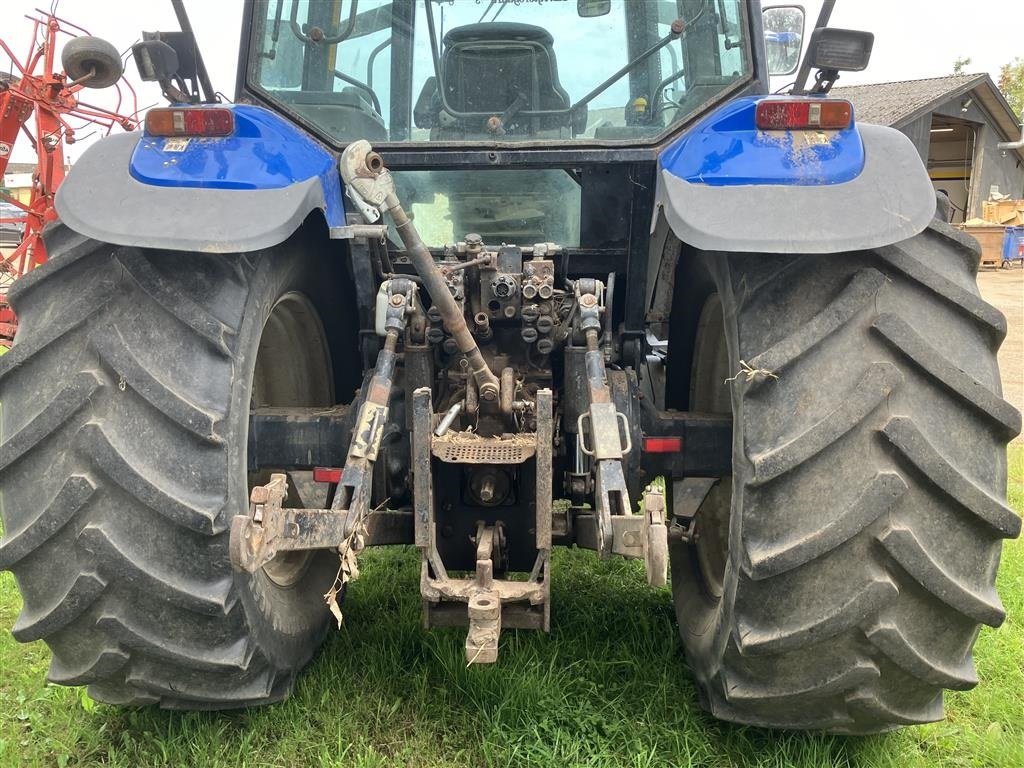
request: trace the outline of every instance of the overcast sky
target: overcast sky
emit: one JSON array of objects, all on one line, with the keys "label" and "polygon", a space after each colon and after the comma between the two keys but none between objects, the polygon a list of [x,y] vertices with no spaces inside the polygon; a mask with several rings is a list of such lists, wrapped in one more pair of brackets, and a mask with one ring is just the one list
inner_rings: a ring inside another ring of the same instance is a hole
[{"label": "overcast sky", "polygon": [[[870,30],[876,35],[871,63],[865,72],[843,74],[841,85],[950,75],[955,58],[971,57],[967,72],[987,72],[996,80],[1000,66],[1024,54],[1024,0],[837,0],[831,26]],[[178,29],[170,3],[164,0],[60,0],[57,13],[125,50],[138,39],[141,30]],[[242,0],[185,0],[215,88],[233,96]],[[22,57],[28,48],[31,22],[23,17],[48,0],[3,0],[1,36]],[[155,83],[140,84],[133,62],[128,61],[127,72],[138,93],[140,109],[162,100]],[[14,161],[31,161],[34,155],[23,135],[15,147]],[[805,0],[810,29],[820,7],[820,0]],[[110,93],[91,91],[86,99],[98,104],[110,104]],[[69,147],[69,156],[75,160],[84,146]],[[0,50],[0,67],[7,71],[9,66]],[[778,0],[772,0],[764,5],[784,4]]]}]

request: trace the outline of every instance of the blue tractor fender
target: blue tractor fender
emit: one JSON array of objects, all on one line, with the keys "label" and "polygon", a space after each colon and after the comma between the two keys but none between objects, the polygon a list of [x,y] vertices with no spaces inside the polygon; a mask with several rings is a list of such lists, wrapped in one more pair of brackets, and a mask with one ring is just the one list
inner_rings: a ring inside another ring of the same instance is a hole
[{"label": "blue tractor fender", "polygon": [[297,127],[264,108],[246,105],[227,105],[234,113],[234,131],[227,137],[160,138],[141,132],[114,135],[95,144],[82,155],[58,190],[54,204],[60,217],[68,227],[95,240],[121,245],[214,253],[251,251],[272,246],[287,239],[313,211],[321,210],[328,228],[345,225],[340,180],[334,156]]},{"label": "blue tractor fender", "polygon": [[755,124],[756,105],[768,96],[742,97],[713,112],[659,155],[654,225],[662,213],[678,238],[696,248],[712,251],[778,253],[830,253],[875,248],[901,241],[923,231],[935,214],[935,193],[920,156],[910,140],[895,129],[853,122],[842,130],[758,130]]}]

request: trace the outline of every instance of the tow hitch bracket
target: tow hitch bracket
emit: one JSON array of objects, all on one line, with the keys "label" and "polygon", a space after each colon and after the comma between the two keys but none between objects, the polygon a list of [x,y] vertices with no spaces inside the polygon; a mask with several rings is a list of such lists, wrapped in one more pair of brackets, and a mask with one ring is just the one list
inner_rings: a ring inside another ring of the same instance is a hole
[{"label": "tow hitch bracket", "polygon": [[[326,509],[287,508],[282,506],[289,493],[286,474],[272,474],[270,483],[252,488],[249,515],[238,515],[233,518],[229,539],[229,554],[231,563],[236,569],[254,573],[282,552],[323,549],[335,549],[344,542],[360,523],[360,516],[351,512]],[[362,518],[366,544],[380,545],[404,543],[412,539],[412,515],[408,511],[376,510]]]},{"label": "tow hitch bracket", "polygon": [[379,512],[370,510],[372,476],[386,422],[397,357],[396,346],[399,334],[405,327],[408,308],[412,305],[416,290],[415,285],[403,279],[389,280],[390,299],[387,306],[385,344],[378,355],[376,367],[352,432],[344,468],[329,509],[291,509],[283,506],[288,494],[287,475],[274,473],[269,484],[252,488],[249,515],[237,515],[233,518],[229,538],[229,554],[233,567],[254,573],[281,552],[288,550],[337,549],[358,527],[366,526],[368,539],[371,517],[375,528],[381,519]]},{"label": "tow hitch bracket", "polygon": [[[644,515],[628,514],[611,516],[610,520],[611,540],[610,554],[644,561],[648,583],[652,586],[664,586],[667,581],[668,551],[668,531],[665,520],[665,504],[664,491],[659,487],[651,486],[643,493]],[[580,548],[598,550],[598,520],[595,514],[590,510],[577,514],[574,520],[575,542]]]},{"label": "tow hitch bracket", "polygon": [[536,556],[532,570],[525,582],[496,577],[494,572],[504,570],[505,554],[505,534],[501,523],[490,524],[478,522],[474,538],[476,571],[470,577],[458,578],[449,576],[436,545],[436,526],[432,471],[432,441],[444,439],[434,436],[434,418],[429,388],[421,388],[414,391],[412,449],[414,472],[414,500],[416,524],[416,543],[423,553],[421,565],[421,592],[424,602],[424,626],[468,626],[465,650],[468,664],[494,663],[497,659],[499,638],[503,627],[550,630],[550,580],[553,415],[553,398],[550,390],[542,389],[537,392],[536,407],[537,426],[535,450],[522,456],[536,461]]}]

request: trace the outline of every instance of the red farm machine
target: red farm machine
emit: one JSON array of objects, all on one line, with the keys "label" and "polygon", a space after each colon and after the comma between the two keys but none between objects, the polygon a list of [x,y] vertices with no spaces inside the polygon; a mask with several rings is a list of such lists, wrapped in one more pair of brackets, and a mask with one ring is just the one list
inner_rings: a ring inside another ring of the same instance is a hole
[{"label": "red farm machine", "polygon": [[[24,136],[35,148],[37,158],[27,195],[15,195],[5,188],[0,191],[0,346],[10,347],[16,327],[16,317],[7,302],[7,291],[13,282],[47,259],[41,232],[48,222],[55,221],[54,196],[66,173],[64,146],[96,131],[108,134],[117,126],[130,131],[136,127],[137,104],[133,88],[122,77],[123,69],[120,54],[109,42],[89,35],[85,29],[59,17],[51,10],[29,18],[33,25],[28,55],[19,59],[8,42],[0,37],[0,46],[11,63],[10,73],[0,73],[0,175],[7,172],[17,138]],[[79,98],[85,88],[105,88],[116,87],[116,104],[112,109],[87,103]],[[62,47],[60,69],[56,68],[57,47],[62,36],[70,37]],[[127,97],[130,104],[130,115],[120,112]]]}]

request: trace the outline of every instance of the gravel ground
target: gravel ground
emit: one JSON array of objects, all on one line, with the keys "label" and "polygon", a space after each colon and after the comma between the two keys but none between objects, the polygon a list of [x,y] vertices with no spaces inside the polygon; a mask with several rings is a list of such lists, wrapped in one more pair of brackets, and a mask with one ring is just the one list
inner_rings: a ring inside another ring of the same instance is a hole
[{"label": "gravel ground", "polygon": [[[1002,311],[1007,318],[1008,332],[998,354],[1004,397],[1020,411],[1024,412],[1024,270],[1017,263],[1011,269],[982,269],[978,275],[978,284],[983,297]],[[1018,436],[1014,442],[1024,442],[1024,436]]]}]

